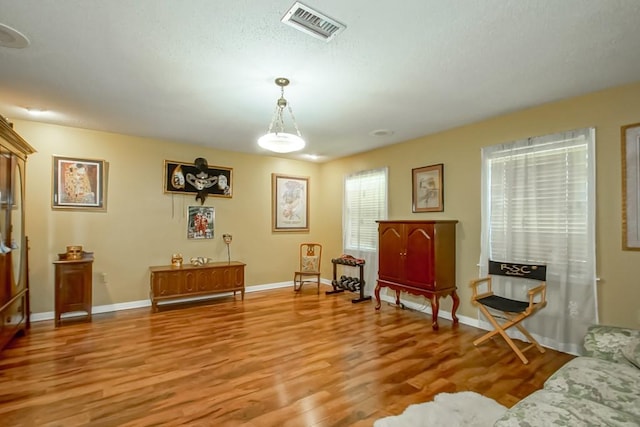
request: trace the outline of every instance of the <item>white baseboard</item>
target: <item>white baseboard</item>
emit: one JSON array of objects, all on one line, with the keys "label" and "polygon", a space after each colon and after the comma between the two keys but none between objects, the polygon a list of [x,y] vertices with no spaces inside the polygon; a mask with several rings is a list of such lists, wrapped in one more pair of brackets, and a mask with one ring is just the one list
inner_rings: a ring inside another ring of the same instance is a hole
[{"label": "white baseboard", "polygon": [[[409,309],[431,315],[432,315],[432,311],[430,303],[421,304],[403,299],[401,294],[400,303]],[[483,329],[478,319],[471,318],[457,314],[459,322],[466,325],[478,328]],[[387,302],[395,306],[395,295],[381,295],[381,301]],[[453,319],[450,312],[440,309],[437,317],[449,320]]]},{"label": "white baseboard", "polygon": [[[92,314],[99,314],[124,310],[151,307],[151,301],[147,299],[122,303],[110,304],[92,307]],[[244,289],[246,293],[265,291],[293,286],[293,282],[283,282],[260,285],[249,286]],[[190,302],[227,297],[234,294],[231,292],[196,297],[177,298],[165,304],[170,304],[178,302]],[[432,311],[429,303],[421,304],[406,300],[401,297],[400,301],[406,307],[413,310],[431,315]],[[489,330],[486,323],[473,318],[458,315],[459,322],[466,325],[472,326],[477,328]],[[31,322],[54,320],[55,312],[51,312],[32,313],[30,317]],[[381,295],[381,300],[389,303],[395,305],[395,296],[391,295]],[[451,312],[439,310],[438,316],[448,320],[452,320]],[[63,319],[83,316],[86,314],[73,312],[62,315]],[[323,284],[331,285],[331,281],[326,279],[320,279]],[[165,305],[160,302],[159,306]]]},{"label": "white baseboard", "polygon": [[[133,301],[121,303],[110,304],[92,307],[92,314],[99,314],[124,310],[151,307],[151,301],[147,299],[143,300]],[[282,282],[278,283],[250,286],[245,288],[246,293],[263,291],[268,290],[289,287],[293,287],[293,282]],[[232,296],[233,292],[229,292],[197,297],[193,297],[177,298],[166,304],[181,302],[191,302],[203,300],[220,298]],[[55,311],[49,311],[51,312],[32,313],[29,321],[33,322],[53,320],[55,317]],[[80,312],[64,313],[61,317],[64,319],[83,316],[87,314]],[[165,304],[159,303],[159,307]],[[326,282],[323,278],[322,283]],[[330,284],[330,281],[326,284]]]}]

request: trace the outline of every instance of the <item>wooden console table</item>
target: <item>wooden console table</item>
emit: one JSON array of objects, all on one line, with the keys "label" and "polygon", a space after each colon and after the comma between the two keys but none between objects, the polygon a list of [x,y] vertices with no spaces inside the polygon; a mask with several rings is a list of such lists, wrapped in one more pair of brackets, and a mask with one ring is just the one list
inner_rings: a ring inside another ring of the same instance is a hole
[{"label": "wooden console table", "polygon": [[245,291],[244,280],[244,270],[245,264],[238,261],[209,263],[199,266],[188,264],[178,267],[171,265],[150,267],[150,297],[152,304],[152,308],[154,312],[158,310],[158,302],[171,299],[200,296],[228,292],[233,292],[235,298],[236,291],[240,291],[243,300]]}]

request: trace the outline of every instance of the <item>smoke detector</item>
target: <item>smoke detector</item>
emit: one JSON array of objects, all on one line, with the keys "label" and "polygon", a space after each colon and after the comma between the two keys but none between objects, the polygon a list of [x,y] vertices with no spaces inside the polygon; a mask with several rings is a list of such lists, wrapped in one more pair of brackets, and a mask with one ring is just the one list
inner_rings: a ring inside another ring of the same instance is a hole
[{"label": "smoke detector", "polygon": [[285,14],[280,21],[314,37],[328,42],[345,29],[346,25],[311,8],[297,1]]}]

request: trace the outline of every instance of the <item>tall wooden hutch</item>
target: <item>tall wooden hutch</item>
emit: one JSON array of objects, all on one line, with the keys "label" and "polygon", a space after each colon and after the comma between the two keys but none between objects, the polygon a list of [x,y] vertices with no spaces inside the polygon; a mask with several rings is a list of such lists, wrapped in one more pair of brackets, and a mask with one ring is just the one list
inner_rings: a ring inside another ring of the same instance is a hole
[{"label": "tall wooden hutch", "polygon": [[0,350],[4,349],[17,333],[25,332],[29,325],[29,311],[27,244],[24,223],[25,169],[27,156],[35,151],[30,145],[15,132],[7,120],[0,116]]},{"label": "tall wooden hutch", "polygon": [[430,301],[432,310],[432,329],[438,330],[439,299],[450,295],[453,301],[452,314],[453,324],[459,323],[456,314],[459,303],[459,298],[456,292],[456,228],[457,220],[414,220],[384,221],[379,222],[379,265],[377,285],[375,289],[376,305],[377,310],[381,308],[380,290],[384,287],[394,290],[396,295],[396,304],[400,305],[400,292],[426,297]]}]

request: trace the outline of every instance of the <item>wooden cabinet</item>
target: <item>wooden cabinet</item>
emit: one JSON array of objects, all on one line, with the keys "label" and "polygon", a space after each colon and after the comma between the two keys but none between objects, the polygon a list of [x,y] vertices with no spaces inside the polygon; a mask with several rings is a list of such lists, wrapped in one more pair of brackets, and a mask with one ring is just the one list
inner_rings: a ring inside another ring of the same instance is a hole
[{"label": "wooden cabinet", "polygon": [[451,296],[453,300],[452,319],[457,324],[456,311],[460,303],[456,290],[455,264],[456,260],[456,220],[441,221],[429,221],[407,220],[405,221],[379,221],[379,260],[378,281],[375,289],[376,309],[380,309],[380,289],[385,286],[396,291],[396,304],[399,304],[400,291],[429,298],[432,309],[433,319],[432,328],[438,330],[439,297]]},{"label": "wooden cabinet", "polygon": [[11,125],[0,115],[0,351],[19,333],[24,333],[29,327],[29,319],[30,311],[29,306],[28,255],[27,239],[24,232],[24,219],[25,175],[27,155],[36,151],[14,131]]},{"label": "wooden cabinet", "polygon": [[74,312],[86,312],[86,321],[91,321],[92,313],[92,275],[93,253],[83,252],[81,259],[67,259],[65,254],[59,254],[59,260],[54,262],[55,268],[55,323],[56,327],[61,325],[61,318],[62,314]]},{"label": "wooden cabinet", "polygon": [[243,300],[245,291],[244,280],[244,263],[233,261],[231,262],[222,262],[210,263],[199,266],[191,265],[185,265],[178,267],[170,265],[150,267],[150,296],[153,311],[157,311],[159,301],[208,295],[226,292],[233,292],[235,298],[236,291],[240,291]]}]

